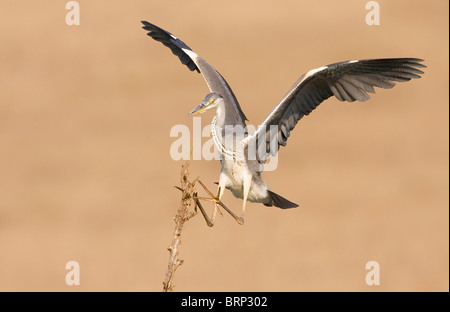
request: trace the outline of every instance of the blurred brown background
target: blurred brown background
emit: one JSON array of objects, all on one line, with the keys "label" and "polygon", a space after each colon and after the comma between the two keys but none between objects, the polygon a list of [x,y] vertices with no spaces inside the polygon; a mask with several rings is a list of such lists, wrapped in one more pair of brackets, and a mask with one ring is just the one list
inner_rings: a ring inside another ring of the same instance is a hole
[{"label": "blurred brown background", "polygon": [[[0,291],[36,291],[161,291],[174,224],[172,219],[178,207],[180,194],[173,186],[178,184],[181,163],[170,159],[170,128],[177,124],[193,125],[187,113],[198,105],[208,90],[200,74],[189,72],[167,48],[147,37],[139,22],[145,19],[174,33],[217,68],[231,84],[251,124],[258,124],[303,72],[334,62],[361,58],[422,57],[428,66],[422,79],[399,84],[393,90],[379,90],[367,103],[343,103],[331,98],[301,122],[280,154],[278,170],[263,175],[274,191],[301,205],[298,209],[286,211],[249,203],[244,226],[240,226],[227,215],[217,218],[214,228],[208,228],[200,215],[185,225],[180,253],[185,262],[176,273],[176,291],[449,291],[449,205],[448,144],[449,82],[448,1],[381,1],[381,26],[367,26],[365,1],[355,0],[341,4],[336,1],[147,1],[81,1],[81,26],[66,26],[66,1],[2,1],[0,5],[0,229]],[[192,176],[198,176],[214,190],[220,169],[220,162],[194,161],[191,165]],[[65,264],[74,259],[81,265],[81,286],[65,285]],[[376,260],[381,266],[381,286],[365,285],[366,262]],[[238,213],[241,203],[227,191],[223,200]],[[212,120],[212,112],[202,115],[203,126]]]}]

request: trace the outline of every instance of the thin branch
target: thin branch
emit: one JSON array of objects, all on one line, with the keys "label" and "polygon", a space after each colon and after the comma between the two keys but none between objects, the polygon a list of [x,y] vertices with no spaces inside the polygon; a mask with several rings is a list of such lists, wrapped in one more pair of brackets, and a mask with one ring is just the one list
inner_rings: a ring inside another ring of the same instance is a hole
[{"label": "thin branch", "polygon": [[[181,175],[181,187],[175,187],[182,192],[182,194],[180,206],[174,218],[175,223],[175,227],[172,242],[168,248],[169,254],[169,260],[165,280],[163,283],[163,292],[169,292],[173,291],[174,286],[173,282],[175,273],[177,269],[183,262],[179,255],[179,248],[181,244],[181,236],[183,227],[186,221],[195,216],[197,212],[194,199],[197,195],[194,190],[196,179],[192,182],[188,181],[189,175],[189,162],[187,162],[182,166]],[[191,211],[191,206],[195,207]]]}]

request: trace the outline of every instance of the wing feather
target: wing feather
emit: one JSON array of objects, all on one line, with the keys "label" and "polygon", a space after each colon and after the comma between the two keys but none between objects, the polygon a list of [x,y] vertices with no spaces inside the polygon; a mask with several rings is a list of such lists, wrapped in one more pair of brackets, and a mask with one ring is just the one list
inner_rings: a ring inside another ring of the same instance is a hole
[{"label": "wing feather", "polygon": [[[245,139],[246,144],[252,140],[256,140],[256,146],[262,144],[267,149],[261,149],[263,153],[257,155],[259,163],[264,163],[270,155],[275,155],[278,151],[280,146],[285,146],[292,130],[302,117],[309,114],[323,101],[334,95],[338,100],[351,102],[368,100],[370,97],[368,93],[375,93],[374,87],[389,89],[395,86],[395,82],[403,82],[419,78],[424,72],[417,68],[426,68],[422,59],[412,58],[391,58],[389,59],[371,59],[336,63],[312,70],[301,77],[269,114],[257,129],[255,133]],[[272,138],[269,129],[273,125],[278,126],[278,135]],[[275,151],[268,150],[271,145],[276,147]],[[277,144],[273,144],[273,140],[277,140]]]},{"label": "wing feather", "polygon": [[184,64],[192,71],[196,71],[202,74],[211,92],[216,92],[222,96],[228,108],[226,117],[235,122],[244,126],[247,119],[240,106],[235,95],[226,81],[220,73],[204,59],[191,50],[192,49],[182,41],[167,31],[146,21],[142,21],[143,29],[149,31],[147,35],[167,46],[180,60]]}]

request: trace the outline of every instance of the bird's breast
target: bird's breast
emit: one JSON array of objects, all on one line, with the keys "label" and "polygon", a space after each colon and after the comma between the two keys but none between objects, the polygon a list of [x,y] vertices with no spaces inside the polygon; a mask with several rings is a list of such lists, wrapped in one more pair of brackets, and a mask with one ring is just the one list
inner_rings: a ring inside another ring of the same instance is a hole
[{"label": "bird's breast", "polygon": [[251,184],[249,192],[247,196],[247,200],[253,202],[265,203],[268,202],[268,194],[267,192],[268,188],[266,184],[262,180],[259,175],[253,175],[249,169],[246,163],[238,162],[230,160],[222,160],[222,169],[220,177],[220,181],[226,188],[232,192],[235,197],[243,199],[244,185],[244,177],[246,177],[250,174],[252,177]]}]

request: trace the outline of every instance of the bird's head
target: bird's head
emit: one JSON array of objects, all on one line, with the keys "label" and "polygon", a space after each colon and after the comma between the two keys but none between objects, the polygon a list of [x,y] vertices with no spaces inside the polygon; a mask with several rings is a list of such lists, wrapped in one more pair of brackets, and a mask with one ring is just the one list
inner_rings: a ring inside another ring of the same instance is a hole
[{"label": "bird's head", "polygon": [[216,107],[220,104],[223,103],[223,99],[221,95],[215,92],[213,92],[206,95],[201,104],[194,109],[194,110],[189,113],[189,115],[196,115],[197,113],[201,113],[208,110]]}]

